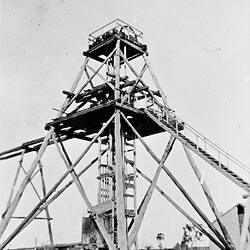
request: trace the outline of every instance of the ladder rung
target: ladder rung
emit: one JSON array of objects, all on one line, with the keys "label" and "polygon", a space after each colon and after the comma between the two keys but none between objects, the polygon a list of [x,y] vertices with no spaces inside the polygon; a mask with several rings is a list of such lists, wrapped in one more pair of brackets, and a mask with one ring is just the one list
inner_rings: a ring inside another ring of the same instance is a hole
[{"label": "ladder rung", "polygon": [[127,174],[125,178],[129,180],[133,180],[135,176],[135,174],[133,173],[129,173],[131,174]]},{"label": "ladder rung", "polygon": [[135,213],[134,210],[130,209],[126,209],[125,212],[126,217],[135,217]]},{"label": "ladder rung", "polygon": [[125,145],[128,146],[134,147],[134,145],[132,143],[126,142],[125,141]]},{"label": "ladder rung", "polygon": [[128,149],[130,150],[126,150],[126,152],[130,152],[135,150],[133,149]]},{"label": "ladder rung", "polygon": [[113,174],[109,173],[104,173],[106,174],[102,174],[97,177],[97,179],[108,178],[110,178],[114,176]]},{"label": "ladder rung", "polygon": [[134,198],[134,195],[130,194],[125,194],[126,197],[129,197]]},{"label": "ladder rung", "polygon": [[134,161],[129,159],[125,158],[125,162],[130,163],[128,164],[134,165],[136,163]]},{"label": "ladder rung", "polygon": [[135,185],[134,184],[125,182],[125,186],[126,188],[130,188],[135,189]]},{"label": "ladder rung", "polygon": [[113,170],[113,166],[105,164],[100,164],[101,167],[105,167],[111,170]]},{"label": "ladder rung", "polygon": [[103,150],[99,151],[102,153],[107,151],[107,149]]}]

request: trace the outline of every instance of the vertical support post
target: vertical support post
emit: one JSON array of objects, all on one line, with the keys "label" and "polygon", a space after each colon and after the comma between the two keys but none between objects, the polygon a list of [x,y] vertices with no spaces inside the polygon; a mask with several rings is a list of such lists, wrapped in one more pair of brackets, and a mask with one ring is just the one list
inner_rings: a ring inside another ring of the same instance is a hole
[{"label": "vertical support post", "polygon": [[[138,215],[137,214],[137,182],[136,184],[137,177],[137,173],[136,156],[136,143],[135,139],[137,138],[134,138],[133,143],[133,149],[134,165],[134,183],[135,187],[134,194],[134,205],[135,219],[134,217],[135,221]],[[135,236],[134,244],[135,250],[138,250],[138,235]]]},{"label": "vertical support post", "polygon": [[[124,46],[124,56],[127,60],[127,46]],[[127,70],[126,63],[124,63],[124,73],[125,77],[127,74]]]},{"label": "vertical support post", "polygon": [[[98,174],[100,178],[101,175],[101,137],[99,137],[98,140]],[[98,182],[98,203],[101,203],[101,179],[99,179]]]},{"label": "vertical support post", "polygon": [[[115,192],[116,204],[117,226],[117,232],[118,248],[121,250],[128,250],[127,231],[126,221],[125,214],[124,188],[124,176],[123,172],[124,170],[122,146],[121,123],[120,109],[115,111],[115,127],[114,131],[115,139],[115,181]],[[115,71],[115,101],[119,100],[120,96],[120,89],[119,91],[120,83],[120,41],[118,38],[116,46],[116,50],[114,58],[115,64],[114,73]]]},{"label": "vertical support post", "polygon": [[[53,248],[54,245],[54,241],[53,237],[52,228],[50,220],[50,215],[48,205],[45,209],[45,211],[47,219],[48,231],[49,235],[50,243]],[[39,161],[39,168],[41,179],[42,185],[43,197],[47,196],[46,195],[46,188],[44,176],[43,171],[43,167],[41,163],[41,161]]]}]

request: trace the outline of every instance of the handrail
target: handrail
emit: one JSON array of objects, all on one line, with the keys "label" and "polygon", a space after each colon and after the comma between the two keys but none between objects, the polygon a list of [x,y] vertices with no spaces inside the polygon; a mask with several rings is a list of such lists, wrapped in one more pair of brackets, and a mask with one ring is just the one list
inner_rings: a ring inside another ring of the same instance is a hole
[{"label": "handrail", "polygon": [[96,33],[97,33],[102,30],[109,26],[113,25],[112,24],[116,25],[110,29],[106,30],[105,32],[109,31],[118,27],[123,27],[125,25],[130,27],[134,30],[137,31],[138,34],[137,35],[142,38],[143,32],[142,32],[138,29],[127,23],[119,19],[115,19],[114,21],[110,22],[107,24],[90,33],[89,36],[95,38],[97,38],[93,35]]},{"label": "handrail", "polygon": [[231,160],[242,168],[250,173],[250,170],[248,166],[247,166],[243,163],[238,160],[230,154],[220,147],[203,135],[198,131],[192,127],[192,126],[185,122],[180,117],[176,116],[174,117],[176,118],[183,123],[184,127],[188,128],[193,131],[193,133],[199,137],[201,139],[211,146],[216,150],[218,151],[228,158],[232,159]]},{"label": "handrail", "polygon": [[[196,141],[192,141],[196,144],[197,148],[202,148],[206,152],[210,151],[208,149],[216,151],[213,153],[217,152],[217,156],[216,157],[219,162],[219,166],[222,163],[226,164],[224,165],[229,165],[229,161],[234,164],[232,165],[234,166],[226,166],[228,167],[238,167],[247,172],[250,174],[250,168],[246,165],[241,162],[227,152],[203,135],[197,130],[187,123],[182,119],[180,117],[176,116],[174,111],[172,112],[164,112],[161,107],[156,107],[151,105],[150,109],[149,107],[145,108],[149,111],[152,110],[155,114],[156,112],[157,117],[165,121],[177,131],[177,134],[180,133],[184,135],[186,137],[190,139],[191,135],[187,135],[188,132],[192,133],[193,136],[195,136]],[[183,128],[184,132],[184,133],[178,130],[178,125],[181,124]],[[175,120],[175,126],[174,126],[168,121],[172,121],[170,120]],[[199,143],[199,139],[204,143],[200,144]],[[157,110],[153,109],[155,108],[159,109]],[[224,163],[226,159],[227,163]],[[224,160],[222,159],[225,158]]]},{"label": "handrail", "polygon": [[99,31],[113,23],[117,22],[119,19],[116,19],[112,21],[105,25],[104,25],[96,30],[90,33],[89,36],[91,36],[95,33]]}]

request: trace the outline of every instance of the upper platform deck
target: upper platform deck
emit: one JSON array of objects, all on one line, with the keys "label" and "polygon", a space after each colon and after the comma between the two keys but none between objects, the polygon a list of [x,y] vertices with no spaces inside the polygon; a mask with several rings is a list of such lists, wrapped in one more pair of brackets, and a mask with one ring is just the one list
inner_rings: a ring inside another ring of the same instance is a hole
[{"label": "upper platform deck", "polygon": [[88,42],[89,44],[88,51],[84,52],[83,54],[101,62],[104,60],[103,57],[107,56],[115,49],[117,39],[119,38],[121,42],[121,46],[120,47],[123,52],[126,46],[126,56],[129,61],[143,54],[147,50],[147,46],[143,42],[143,33],[139,30],[128,24],[118,19],[117,19],[89,34],[89,38]]}]

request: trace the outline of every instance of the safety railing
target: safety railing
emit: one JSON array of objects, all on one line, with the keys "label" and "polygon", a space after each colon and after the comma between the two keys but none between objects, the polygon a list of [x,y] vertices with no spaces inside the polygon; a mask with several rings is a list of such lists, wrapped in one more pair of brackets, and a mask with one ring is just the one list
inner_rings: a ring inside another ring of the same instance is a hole
[{"label": "safety railing", "polygon": [[142,42],[143,38],[143,33],[139,30],[131,25],[130,25],[123,21],[119,19],[117,19],[105,25],[89,34],[89,44],[90,44],[94,43],[97,39],[101,39],[101,38],[105,37],[114,32],[118,34],[118,33],[122,31],[124,33],[128,36],[132,36],[137,38],[138,42]]},{"label": "safety railing", "polygon": [[193,147],[195,147],[197,151],[205,153],[217,160],[219,166],[223,165],[247,181],[249,177],[250,173],[250,168],[241,162],[221,148],[214,143],[179,117],[174,114],[176,113],[172,110],[164,110],[164,108],[158,105],[152,104],[150,106],[146,106],[146,110],[147,110],[154,114],[154,116],[158,118],[158,120],[162,121],[168,124],[176,134],[183,136],[193,143]]}]

